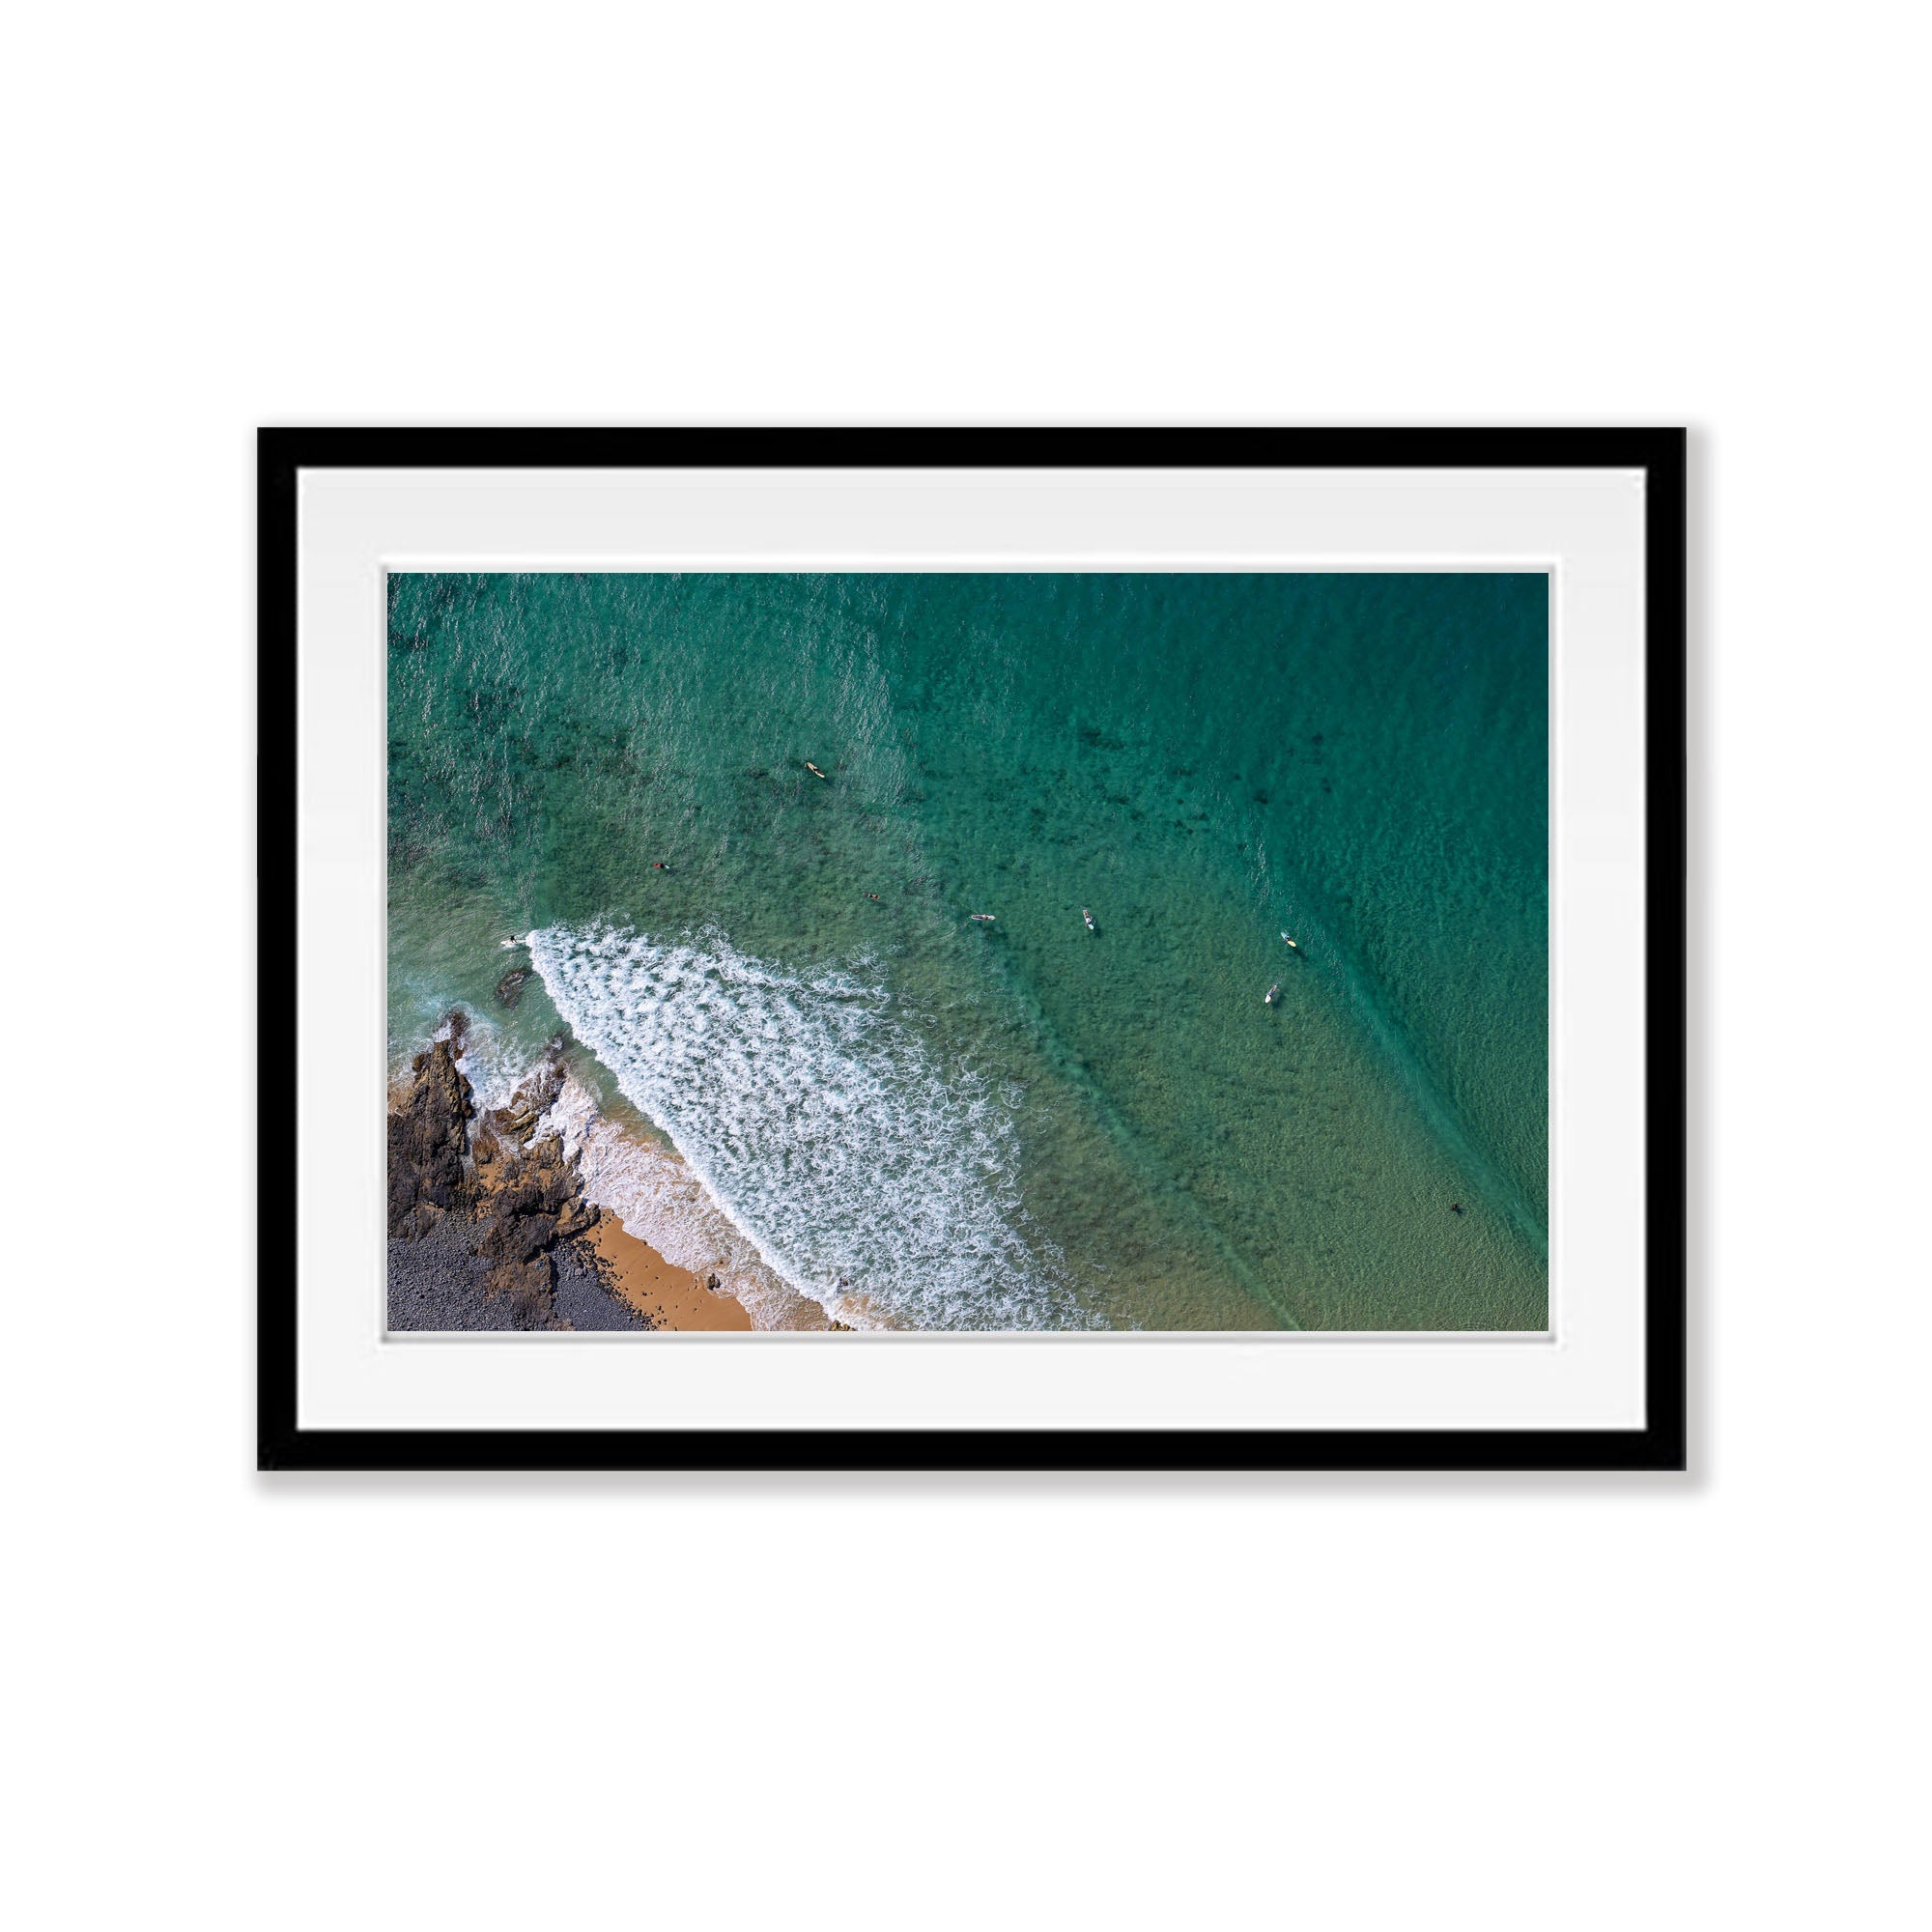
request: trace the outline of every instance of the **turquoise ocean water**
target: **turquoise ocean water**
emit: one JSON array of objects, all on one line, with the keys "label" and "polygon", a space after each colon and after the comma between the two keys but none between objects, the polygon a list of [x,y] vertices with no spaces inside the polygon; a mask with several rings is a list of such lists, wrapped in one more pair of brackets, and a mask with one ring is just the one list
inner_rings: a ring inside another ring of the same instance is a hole
[{"label": "turquoise ocean water", "polygon": [[[580,1072],[610,1110],[668,1139],[771,1264],[810,1296],[855,1290],[883,1321],[913,1327],[1543,1328],[1548,1305],[1548,579],[1538,574],[392,576],[389,590],[389,1029],[393,1073],[454,1003],[486,1021],[497,1060],[512,1066],[567,1025]],[[506,932],[530,933],[536,976],[513,1012],[494,999]]]}]

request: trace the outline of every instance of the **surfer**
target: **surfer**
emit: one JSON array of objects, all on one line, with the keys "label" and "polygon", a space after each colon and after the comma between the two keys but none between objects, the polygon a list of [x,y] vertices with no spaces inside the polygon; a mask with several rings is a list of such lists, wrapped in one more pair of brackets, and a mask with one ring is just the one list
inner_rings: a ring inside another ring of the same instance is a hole
[{"label": "surfer", "polygon": [[1264,996],[1264,1006],[1271,1007],[1278,1002],[1280,991],[1279,983],[1275,982],[1267,991]]},{"label": "surfer", "polygon": [[502,941],[499,950],[515,950],[526,946],[527,940],[513,933]]},{"label": "surfer", "polygon": [[996,916],[985,913],[975,913],[968,916],[971,920],[982,923],[995,923]]},{"label": "surfer", "polygon": [[1290,949],[1298,952],[1300,951],[1297,943],[1284,930],[1280,936]]},{"label": "surfer", "polygon": [[672,868],[667,862],[652,862],[653,869],[661,869],[669,872]]},{"label": "surfer", "polygon": [[805,760],[806,769],[822,781],[829,782],[829,777],[816,764],[810,760]]},{"label": "surfer", "polygon": [[1091,931],[1097,931],[1097,926],[1090,909],[1084,906],[1081,910],[1083,919],[1087,927]]}]

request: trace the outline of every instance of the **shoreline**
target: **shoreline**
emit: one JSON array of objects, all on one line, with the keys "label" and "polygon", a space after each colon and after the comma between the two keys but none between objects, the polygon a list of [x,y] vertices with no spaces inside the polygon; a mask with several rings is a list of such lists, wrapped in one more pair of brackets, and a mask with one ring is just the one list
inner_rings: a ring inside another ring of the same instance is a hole
[{"label": "shoreline", "polygon": [[[701,1331],[838,1330],[845,1325],[764,1261],[753,1240],[705,1186],[668,1134],[630,1101],[601,1106],[583,1081],[569,1073],[546,1120],[578,1165],[585,1200],[596,1205],[600,1218],[591,1242],[603,1259],[605,1277],[626,1304],[671,1328]],[[581,1041],[573,1041],[572,1052],[591,1053]]]},{"label": "shoreline", "polygon": [[[591,1328],[742,1334],[772,1327],[837,1328],[824,1310],[776,1274],[647,1119],[616,1119],[570,1070],[573,1054],[588,1051],[559,1031],[534,1065],[508,1068],[485,1048],[481,1092],[465,1063],[495,1028],[455,1007],[410,1063],[410,1078],[388,1081],[388,1317],[394,1329]],[[497,1096],[508,1075],[515,1083],[506,1100]]]},{"label": "shoreline", "polygon": [[627,1231],[619,1214],[603,1207],[596,1226],[581,1239],[597,1256],[598,1271],[612,1293],[656,1329],[676,1332],[752,1332],[754,1326],[750,1313],[733,1294],[707,1286],[695,1271],[672,1264],[648,1242]]}]

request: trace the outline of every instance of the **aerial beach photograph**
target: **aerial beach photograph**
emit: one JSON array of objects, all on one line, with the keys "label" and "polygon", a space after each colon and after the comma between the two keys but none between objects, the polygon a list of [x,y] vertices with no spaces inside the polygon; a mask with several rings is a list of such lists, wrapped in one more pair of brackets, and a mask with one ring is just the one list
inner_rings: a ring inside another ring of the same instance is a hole
[{"label": "aerial beach photograph", "polygon": [[393,574],[388,578],[387,1187],[389,1331],[600,1334],[1539,1331],[1548,1325],[1548,578],[1533,571]]}]

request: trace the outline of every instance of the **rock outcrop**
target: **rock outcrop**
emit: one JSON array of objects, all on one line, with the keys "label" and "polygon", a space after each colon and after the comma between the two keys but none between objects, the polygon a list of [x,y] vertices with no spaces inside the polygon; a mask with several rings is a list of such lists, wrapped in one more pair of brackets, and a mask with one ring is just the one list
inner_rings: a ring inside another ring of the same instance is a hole
[{"label": "rock outcrop", "polygon": [[597,1220],[597,1208],[582,1199],[581,1178],[575,1161],[566,1157],[562,1141],[554,1133],[532,1141],[537,1124],[561,1092],[565,1072],[560,1048],[554,1047],[526,1080],[505,1108],[489,1110],[479,1122],[474,1153],[478,1189],[478,1214],[483,1230],[478,1251],[501,1262],[527,1264],[558,1241],[587,1231]]},{"label": "rock outcrop", "polygon": [[493,1159],[485,1163],[479,1135],[479,1252],[496,1260],[525,1264],[547,1251],[554,1242],[587,1231],[597,1220],[597,1209],[582,1199],[582,1182],[575,1162],[565,1157],[562,1140],[549,1134],[527,1149],[511,1151],[498,1141]]},{"label": "rock outcrop", "polygon": [[455,1065],[461,1037],[455,1040],[438,1040],[412,1062],[415,1079],[406,1098],[388,1115],[388,1227],[391,1237],[416,1238],[445,1213],[467,1205],[469,1185],[467,1122],[474,1112],[469,1084]]},{"label": "rock outcrop", "polygon": [[535,1138],[536,1125],[562,1091],[565,1070],[560,1038],[505,1107],[476,1115],[471,1086],[459,1067],[465,1029],[463,1014],[451,1017],[448,1038],[438,1038],[412,1061],[413,1083],[388,1116],[388,1225],[391,1237],[413,1242],[451,1214],[471,1223],[470,1251],[495,1263],[484,1283],[488,1294],[508,1296],[519,1327],[554,1326],[552,1249],[595,1226],[598,1209],[583,1199],[581,1173],[556,1133]]}]

